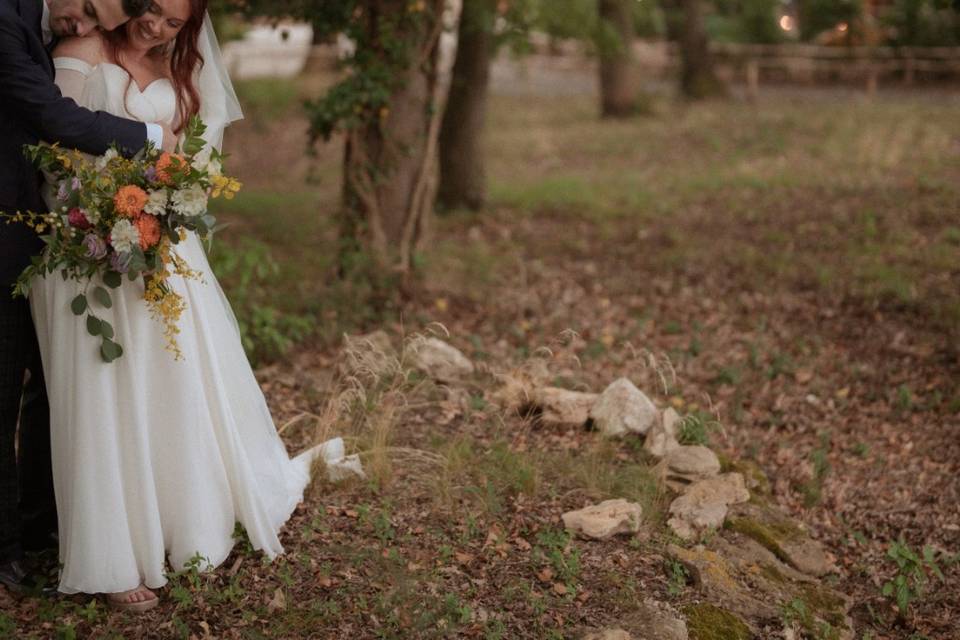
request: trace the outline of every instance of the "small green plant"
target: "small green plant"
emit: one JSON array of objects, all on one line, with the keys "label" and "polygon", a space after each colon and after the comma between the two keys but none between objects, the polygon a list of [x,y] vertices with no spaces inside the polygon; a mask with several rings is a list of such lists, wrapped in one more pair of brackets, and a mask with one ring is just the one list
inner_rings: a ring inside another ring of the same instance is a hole
[{"label": "small green plant", "polygon": [[710,440],[710,434],[721,429],[721,423],[709,414],[698,410],[691,413],[686,416],[680,421],[678,429],[678,439],[681,444],[686,445],[707,445]]},{"label": "small green plant", "polygon": [[775,353],[767,370],[767,376],[771,381],[782,375],[793,373],[794,368],[794,364],[792,359],[789,355],[782,353]]},{"label": "small green plant", "polygon": [[811,458],[813,465],[813,477],[808,481],[802,484],[800,488],[804,498],[804,505],[809,508],[819,504],[822,498],[823,486],[824,481],[830,470],[828,455],[831,445],[831,434],[823,431],[820,435],[820,446],[811,453]]},{"label": "small green plant", "polygon": [[899,386],[897,390],[894,405],[897,411],[901,413],[905,413],[909,412],[914,408],[915,402],[913,394],[909,386],[904,384]]},{"label": "small green plant", "polygon": [[191,608],[195,602],[195,595],[203,589],[203,578],[202,573],[211,566],[209,559],[197,553],[186,562],[181,570],[167,573],[166,576],[170,584],[170,596],[177,604],[177,608]]},{"label": "small green plant", "polygon": [[683,593],[689,583],[690,577],[686,568],[682,563],[675,559],[670,559],[666,564],[666,571],[668,578],[668,593],[673,597],[677,597]]},{"label": "small green plant", "polygon": [[713,383],[720,385],[737,386],[742,378],[743,374],[741,369],[736,366],[726,366],[719,369],[713,379]]},{"label": "small green plant", "polygon": [[936,557],[936,553],[932,547],[924,546],[920,555],[911,549],[902,537],[891,544],[886,556],[897,565],[897,571],[893,578],[885,583],[882,588],[882,595],[890,599],[895,603],[901,619],[906,619],[908,614],[911,602],[923,596],[925,587],[931,575],[943,582],[944,576]]},{"label": "small green plant", "polygon": [[574,545],[570,534],[565,530],[554,528],[549,528],[540,532],[537,536],[536,557],[549,562],[556,576],[567,588],[569,594],[574,594],[581,570],[580,559],[580,550]]},{"label": "small green plant", "polygon": [[815,640],[839,640],[840,636],[839,631],[829,623],[816,618],[802,599],[797,598],[783,605],[781,609],[781,617],[785,626],[791,628],[797,628],[803,632],[805,637]]}]

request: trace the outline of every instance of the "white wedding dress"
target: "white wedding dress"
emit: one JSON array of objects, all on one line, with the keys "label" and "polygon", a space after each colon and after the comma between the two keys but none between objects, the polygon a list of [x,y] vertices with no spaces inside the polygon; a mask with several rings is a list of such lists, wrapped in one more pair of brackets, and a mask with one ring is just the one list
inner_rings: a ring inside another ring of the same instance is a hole
[{"label": "white wedding dress", "polygon": [[[71,314],[70,303],[82,287],[55,274],[35,282],[29,298],[42,353],[51,410],[53,467],[59,520],[61,573],[59,589],[65,593],[115,593],[133,589],[142,583],[151,588],[163,587],[167,568],[177,570],[198,554],[215,567],[226,559],[234,544],[235,523],[243,525],[253,546],[272,557],[283,552],[277,533],[302,498],[312,461],[319,455],[332,462],[344,456],[342,440],[331,440],[291,460],[275,428],[263,396],[243,350],[235,318],[211,270],[199,239],[193,234],[175,250],[203,275],[204,283],[173,277],[171,283],[187,304],[177,339],[185,357],[178,361],[166,350],[161,325],[151,318],[144,303],[142,282],[127,282],[114,292],[112,310],[93,303],[96,314],[112,323],[125,354],[110,365],[100,360],[98,340],[87,334],[84,320]],[[58,85],[83,106],[146,122],[172,122],[177,103],[171,82],[161,78],[141,91],[120,66],[104,63],[93,67],[75,58],[57,58]],[[217,145],[223,130],[209,132]]]}]

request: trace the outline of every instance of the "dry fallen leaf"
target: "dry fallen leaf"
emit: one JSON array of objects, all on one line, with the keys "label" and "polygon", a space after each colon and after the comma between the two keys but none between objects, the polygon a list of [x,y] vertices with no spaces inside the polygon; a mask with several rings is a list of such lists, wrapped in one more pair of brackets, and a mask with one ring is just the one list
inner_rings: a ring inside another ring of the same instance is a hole
[{"label": "dry fallen leaf", "polygon": [[269,602],[267,606],[268,612],[273,613],[277,611],[282,611],[286,609],[286,599],[282,588],[277,587],[273,597]]}]

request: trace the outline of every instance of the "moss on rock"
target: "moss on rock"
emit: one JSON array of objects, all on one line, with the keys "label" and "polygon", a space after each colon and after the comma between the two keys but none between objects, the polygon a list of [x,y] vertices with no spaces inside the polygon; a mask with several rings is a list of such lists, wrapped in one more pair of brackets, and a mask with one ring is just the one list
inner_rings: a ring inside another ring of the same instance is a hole
[{"label": "moss on rock", "polygon": [[800,596],[810,612],[818,618],[837,628],[844,629],[848,627],[846,618],[847,602],[841,595],[822,585],[808,584],[800,587]]},{"label": "moss on rock", "polygon": [[709,604],[704,603],[700,604],[690,604],[681,609],[687,620],[687,629],[691,640],[749,640],[753,637],[750,629],[744,621],[734,614],[722,608]]},{"label": "moss on rock", "polygon": [[754,540],[766,548],[781,560],[789,563],[789,557],[780,545],[785,535],[790,533],[775,528],[748,517],[728,517],[725,524],[726,528],[742,534]]},{"label": "moss on rock", "polygon": [[750,460],[731,460],[721,458],[722,472],[738,472],[744,477],[747,488],[751,493],[751,497],[756,496],[770,496],[772,493],[771,484],[766,474],[758,464]]}]

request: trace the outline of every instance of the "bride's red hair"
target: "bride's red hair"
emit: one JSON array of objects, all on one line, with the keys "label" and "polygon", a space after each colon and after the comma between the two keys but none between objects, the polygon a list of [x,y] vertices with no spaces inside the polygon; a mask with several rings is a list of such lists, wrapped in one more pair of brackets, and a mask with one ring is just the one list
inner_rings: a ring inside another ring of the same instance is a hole
[{"label": "bride's red hair", "polygon": [[[173,42],[155,47],[148,55],[165,57],[169,62],[169,77],[174,87],[177,97],[177,110],[178,118],[174,131],[179,134],[194,115],[199,113],[200,99],[195,80],[205,61],[199,50],[199,40],[208,6],[208,0],[190,0],[190,15]],[[110,32],[102,31],[112,56],[118,65],[124,66],[121,53],[123,48],[127,43],[127,28],[120,28]]]}]

